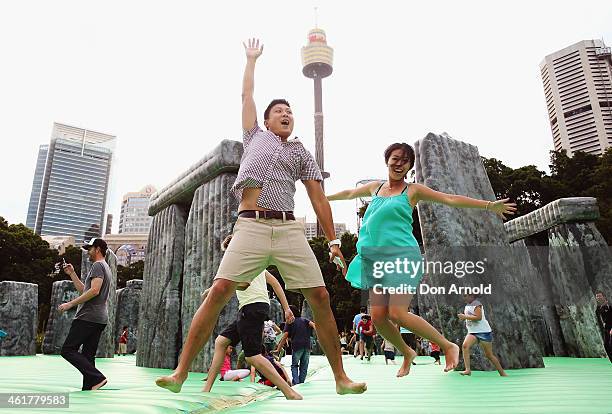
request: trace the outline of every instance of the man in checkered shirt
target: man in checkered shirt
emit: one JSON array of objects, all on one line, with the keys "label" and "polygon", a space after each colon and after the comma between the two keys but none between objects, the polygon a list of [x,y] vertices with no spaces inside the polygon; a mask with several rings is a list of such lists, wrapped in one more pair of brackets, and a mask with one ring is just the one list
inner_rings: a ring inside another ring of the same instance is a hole
[{"label": "man in checkered shirt", "polygon": [[[270,265],[276,265],[284,280],[286,289],[301,292],[311,306],[317,327],[317,335],[334,373],[337,394],[363,393],[367,384],[350,381],[343,368],[336,324],[330,305],[329,294],[325,286],[319,265],[306,239],[303,225],[295,220],[293,213],[296,180],[302,180],[325,235],[329,239],[330,259],[343,264],[338,267],[346,274],[346,264],[340,249],[340,242],[336,237],[330,205],[321,188],[322,175],[319,168],[312,156],[297,139],[289,139],[294,126],[293,115],[288,102],[281,99],[272,101],[264,113],[264,131],[258,123],[253,95],[255,63],[264,50],[257,39],[251,39],[244,45],[247,59],[243,80],[242,103],[242,119],[244,152],[239,171],[232,190],[240,202],[238,219],[234,228],[233,239],[226,250],[207,298],[195,314],[176,369],[171,375],[157,378],[156,385],[178,393],[188,374],[189,367],[203,346],[208,341],[217,322],[220,312],[234,294],[236,289],[245,289],[255,277]],[[269,315],[261,314],[262,321],[267,320]]]}]

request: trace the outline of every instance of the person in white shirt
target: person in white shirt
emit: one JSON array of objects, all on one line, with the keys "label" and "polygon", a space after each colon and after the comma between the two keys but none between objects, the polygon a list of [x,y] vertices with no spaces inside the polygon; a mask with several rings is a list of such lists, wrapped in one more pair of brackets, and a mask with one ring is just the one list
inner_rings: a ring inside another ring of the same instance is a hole
[{"label": "person in white shirt", "polygon": [[459,374],[468,376],[471,375],[470,362],[470,350],[472,346],[478,343],[484,351],[486,358],[490,360],[501,376],[507,376],[497,357],[493,354],[492,345],[493,337],[491,328],[486,318],[482,303],[473,295],[462,295],[466,304],[463,313],[458,314],[459,319],[464,320],[468,331],[463,343],[462,347],[465,370]]}]

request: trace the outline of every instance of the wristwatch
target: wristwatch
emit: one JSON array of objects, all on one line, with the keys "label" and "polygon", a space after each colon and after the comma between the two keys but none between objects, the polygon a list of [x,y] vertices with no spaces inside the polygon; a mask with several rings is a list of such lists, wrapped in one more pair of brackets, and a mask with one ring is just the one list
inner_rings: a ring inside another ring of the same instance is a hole
[{"label": "wristwatch", "polygon": [[336,246],[341,247],[341,241],[338,239],[336,239],[329,242],[328,243],[328,248],[329,246],[330,250],[333,245],[338,245]]}]

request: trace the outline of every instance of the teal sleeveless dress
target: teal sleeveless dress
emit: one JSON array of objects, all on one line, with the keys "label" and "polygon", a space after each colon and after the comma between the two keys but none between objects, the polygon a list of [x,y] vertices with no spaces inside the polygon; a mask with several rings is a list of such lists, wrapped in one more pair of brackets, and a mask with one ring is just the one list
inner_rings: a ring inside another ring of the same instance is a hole
[{"label": "teal sleeveless dress", "polygon": [[[350,263],[345,279],[355,288],[367,290],[372,287],[370,283],[372,279],[368,277],[362,277],[362,264],[364,249],[368,252],[377,251],[370,248],[380,248],[381,252],[388,250],[395,250],[405,248],[403,256],[409,256],[409,260],[421,261],[419,245],[413,234],[413,220],[412,216],[413,210],[407,192],[408,184],[399,195],[385,197],[377,195],[384,183],[379,186],[368,207],[362,221],[357,244],[357,254]],[[422,277],[422,271],[416,276],[419,282]],[[374,252],[369,254],[378,255]]]}]

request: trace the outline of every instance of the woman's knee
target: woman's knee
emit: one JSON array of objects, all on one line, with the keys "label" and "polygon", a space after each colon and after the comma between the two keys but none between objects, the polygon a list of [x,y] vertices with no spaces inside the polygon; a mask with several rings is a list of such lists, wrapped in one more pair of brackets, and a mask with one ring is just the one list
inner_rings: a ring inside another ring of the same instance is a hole
[{"label": "woman's knee", "polygon": [[383,323],[389,319],[389,315],[388,310],[386,307],[372,307],[371,312],[372,321],[375,325],[379,325]]},{"label": "woman's knee", "polygon": [[408,310],[402,308],[391,306],[388,309],[388,318],[392,321],[396,323],[399,323],[402,319],[402,317],[408,314]]}]

